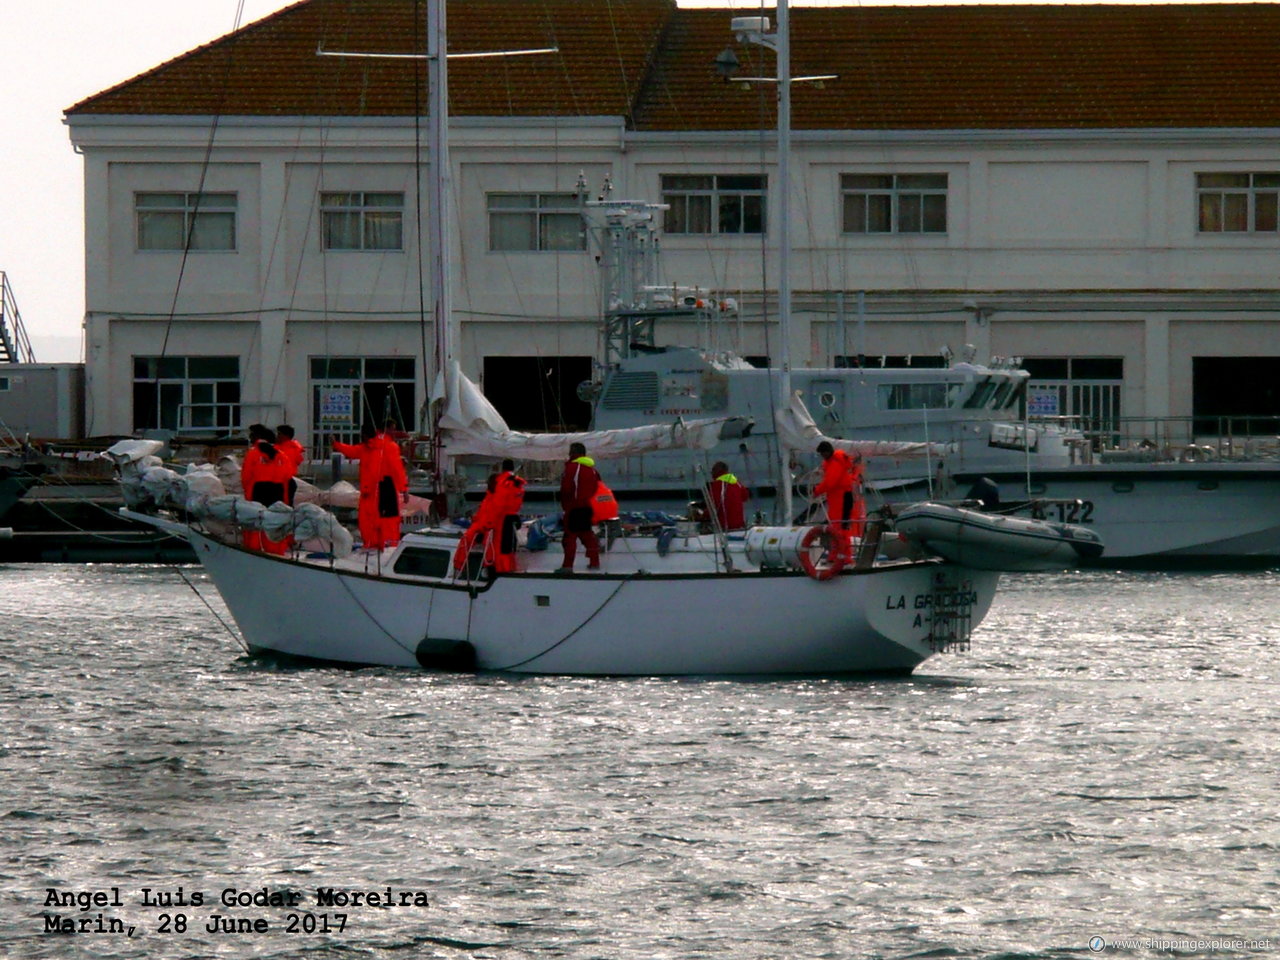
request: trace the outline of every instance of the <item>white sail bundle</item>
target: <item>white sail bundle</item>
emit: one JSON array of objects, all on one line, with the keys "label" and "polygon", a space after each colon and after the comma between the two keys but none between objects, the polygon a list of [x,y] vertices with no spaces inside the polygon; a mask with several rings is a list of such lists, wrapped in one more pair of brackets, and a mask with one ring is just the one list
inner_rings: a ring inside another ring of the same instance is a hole
[{"label": "white sail bundle", "polygon": [[[189,464],[184,473],[165,467],[155,453],[164,446],[160,441],[129,440],[117,443],[102,455],[116,464],[125,504],[131,509],[150,510],[167,508],[186,511],[191,516],[252,531],[262,531],[269,539],[279,542],[291,536],[305,549],[330,552],[337,557],[349,556],[353,549],[353,536],[336,518],[314,502],[305,502],[293,507],[280,502],[267,506],[228,492],[224,478],[236,477],[234,489],[238,491],[239,464],[227,456],[217,465],[207,463]],[[334,498],[334,503],[353,506],[359,492],[347,485],[352,496]],[[319,491],[302,481],[312,498],[319,499]]]},{"label": "white sail bundle", "polygon": [[271,540],[279,542],[290,536],[305,550],[316,552],[330,552],[337,558],[349,556],[353,552],[354,538],[335,516],[314,503],[303,503],[292,507],[281,502],[269,506],[234,495],[224,495],[201,500],[191,514],[216,523],[232,524],[245,530],[262,532]]},{"label": "white sail bundle", "polygon": [[775,425],[780,442],[788,449],[811,452],[823,441],[829,442],[832,447],[866,459],[878,457],[906,459],[921,458],[940,458],[948,452],[946,445],[926,442],[906,442],[839,439],[825,435],[816,424],[803,401],[800,391],[792,393],[791,403],[786,409],[778,410],[775,415]]},{"label": "white sail bundle", "polygon": [[746,421],[736,417],[684,420],[616,430],[553,434],[536,434],[513,431],[476,385],[466,377],[455,362],[450,368],[448,384],[442,378],[437,380],[434,398],[448,397],[448,404],[438,423],[445,436],[445,448],[451,456],[470,454],[498,457],[508,456],[528,461],[553,461],[567,459],[571,443],[582,442],[593,458],[626,457],[663,449],[710,450],[727,436],[740,435]]}]

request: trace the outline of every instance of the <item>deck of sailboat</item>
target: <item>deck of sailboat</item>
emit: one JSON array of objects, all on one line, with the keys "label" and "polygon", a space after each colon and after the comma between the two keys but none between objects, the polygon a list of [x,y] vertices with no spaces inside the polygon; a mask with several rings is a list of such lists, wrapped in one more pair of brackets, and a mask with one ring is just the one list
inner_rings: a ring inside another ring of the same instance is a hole
[{"label": "deck of sailboat", "polygon": [[[708,533],[682,535],[673,531],[665,536],[620,536],[610,545],[601,537],[600,566],[593,569],[580,549],[572,573],[573,577],[612,579],[616,578],[731,575],[805,576],[795,565],[763,566],[748,556],[747,531],[734,532],[722,538]],[[493,574],[481,570],[479,546],[474,549],[467,569],[455,570],[452,559],[461,536],[460,531],[427,528],[407,533],[401,543],[384,549],[358,549],[348,556],[337,559],[325,553],[294,552],[289,561],[356,575],[402,580],[478,586],[492,581]],[[500,576],[527,577],[563,577],[563,546],[554,540],[543,550],[518,549],[515,571]],[[866,571],[845,570],[847,574],[911,565],[914,561],[881,557]]]}]

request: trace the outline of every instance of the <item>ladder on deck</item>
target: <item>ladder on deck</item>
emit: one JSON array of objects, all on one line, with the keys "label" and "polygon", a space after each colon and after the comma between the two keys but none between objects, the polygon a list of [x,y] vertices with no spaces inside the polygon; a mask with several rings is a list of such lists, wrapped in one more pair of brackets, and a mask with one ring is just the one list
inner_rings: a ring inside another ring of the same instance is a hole
[{"label": "ladder on deck", "polygon": [[35,363],[36,359],[22,322],[12,290],[5,272],[0,271],[0,363]]}]

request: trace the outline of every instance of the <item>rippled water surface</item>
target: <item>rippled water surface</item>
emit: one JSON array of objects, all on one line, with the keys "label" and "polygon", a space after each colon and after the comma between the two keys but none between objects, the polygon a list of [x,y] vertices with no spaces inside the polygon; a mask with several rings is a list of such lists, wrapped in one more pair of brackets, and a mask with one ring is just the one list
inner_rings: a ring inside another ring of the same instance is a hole
[{"label": "rippled water surface", "polygon": [[[1280,822],[1276,744],[1280,737],[1280,575],[1270,572],[1221,575],[1081,573],[1010,578],[969,653],[932,659],[910,680],[596,680],[289,668],[241,656],[235,640],[172,568],[43,565],[4,567],[0,759],[0,957],[249,957],[734,958],[1267,955],[1280,949]],[[316,906],[316,888],[426,893],[430,906]],[[47,914],[124,923],[135,932],[44,933]],[[220,905],[223,890],[301,893],[301,907]],[[118,894],[122,906],[47,906],[49,891]],[[265,923],[267,930],[214,934],[205,929],[216,914]],[[156,898],[182,889],[187,905],[145,906],[144,887]],[[185,576],[226,616],[203,573],[186,567]]]}]

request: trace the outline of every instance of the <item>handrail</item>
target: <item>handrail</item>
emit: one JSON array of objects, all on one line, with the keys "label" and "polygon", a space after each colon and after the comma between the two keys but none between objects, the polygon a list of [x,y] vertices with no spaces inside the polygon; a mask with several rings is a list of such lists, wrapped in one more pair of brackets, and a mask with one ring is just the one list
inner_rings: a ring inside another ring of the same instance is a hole
[{"label": "handrail", "polygon": [[1280,454],[1280,414],[1144,417],[1118,417],[1077,415],[1028,417],[1030,424],[1056,427],[1081,434],[1094,453],[1105,457],[1138,456],[1151,459],[1203,459],[1207,457],[1229,460],[1276,459]]},{"label": "handrail", "polygon": [[35,363],[36,359],[20,315],[14,295],[6,273],[0,270],[0,339],[3,343],[4,356],[0,358],[0,362]]}]

